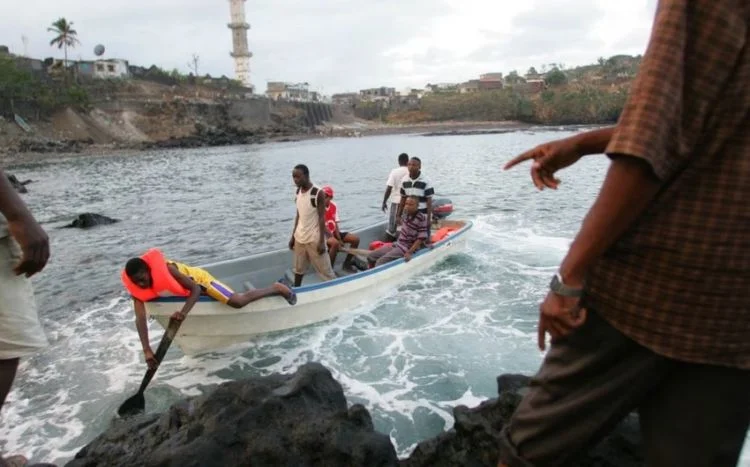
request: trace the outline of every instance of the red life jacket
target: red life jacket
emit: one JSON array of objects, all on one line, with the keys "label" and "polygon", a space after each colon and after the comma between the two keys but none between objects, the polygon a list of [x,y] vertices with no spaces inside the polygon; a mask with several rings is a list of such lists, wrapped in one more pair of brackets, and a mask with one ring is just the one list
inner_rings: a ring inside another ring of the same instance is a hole
[{"label": "red life jacket", "polygon": [[135,284],[129,277],[123,268],[121,272],[121,279],[131,296],[144,302],[149,301],[161,296],[189,296],[191,292],[178,283],[169,271],[164,257],[160,249],[152,248],[139,258],[143,260],[149,265],[152,284],[151,288],[142,288]]}]

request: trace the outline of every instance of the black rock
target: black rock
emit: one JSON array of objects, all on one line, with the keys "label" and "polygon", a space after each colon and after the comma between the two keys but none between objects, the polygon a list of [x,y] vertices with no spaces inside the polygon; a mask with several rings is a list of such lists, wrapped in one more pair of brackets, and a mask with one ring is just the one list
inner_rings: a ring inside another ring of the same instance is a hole
[{"label": "black rock", "polygon": [[[78,452],[68,467],[121,466],[314,466],[495,467],[498,462],[500,433],[520,401],[529,383],[529,377],[521,375],[502,375],[497,378],[499,396],[472,408],[457,406],[453,412],[455,422],[453,428],[419,444],[408,458],[399,461],[388,436],[374,431],[370,414],[361,404],[348,407],[342,388],[327,369],[317,363],[308,363],[291,375],[276,374],[225,383],[209,394],[175,403],[166,413],[136,416],[125,420],[116,419],[107,431]],[[629,467],[643,464],[640,434],[636,415],[630,415],[608,436],[590,451],[571,461],[570,465],[586,467]]]},{"label": "black rock", "polygon": [[341,386],[321,364],[308,362],[292,375],[277,374],[221,384],[209,394],[177,403],[163,414],[137,416],[126,420],[115,420],[107,431],[81,450],[67,466],[71,467],[116,466],[323,466],[398,466],[397,456],[388,436],[374,431],[368,410],[358,404],[348,408]]},{"label": "black rock", "polygon": [[[419,443],[409,458],[401,461],[401,467],[453,466],[472,467],[486,466],[495,467],[498,463],[500,432],[521,400],[530,380],[526,375],[506,375],[497,377],[499,397],[485,401],[475,408],[460,406],[454,408],[454,427],[434,438]],[[627,467],[643,465],[643,459],[638,421],[636,415],[630,415],[608,436],[594,448],[570,463],[577,467]]]},{"label": "black rock", "polygon": [[118,219],[114,219],[106,216],[94,213],[84,213],[79,215],[69,224],[62,227],[65,228],[80,228],[84,229],[100,225],[106,225],[115,223],[120,221]]}]

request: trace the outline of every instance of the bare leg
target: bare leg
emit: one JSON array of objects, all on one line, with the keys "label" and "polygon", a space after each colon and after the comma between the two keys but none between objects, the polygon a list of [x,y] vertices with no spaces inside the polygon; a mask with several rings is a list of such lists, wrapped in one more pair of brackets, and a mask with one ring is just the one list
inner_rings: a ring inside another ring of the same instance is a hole
[{"label": "bare leg", "polygon": [[245,292],[233,294],[227,303],[230,306],[234,308],[241,308],[253,301],[272,295],[281,295],[286,298],[288,298],[292,295],[292,291],[287,287],[280,283],[276,283],[271,286],[261,289],[257,289]]},{"label": "bare leg", "polygon": [[336,258],[340,245],[337,239],[333,237],[329,237],[327,241],[328,246],[331,265],[332,267],[335,263]]},{"label": "bare leg", "polygon": [[[347,235],[343,238],[344,242],[348,244],[353,248],[358,248],[360,243],[360,238],[356,235],[351,233],[347,233]],[[345,259],[342,267],[346,270],[354,269],[352,265],[352,261],[354,260],[354,255],[348,254]]]},{"label": "bare leg", "polygon": [[17,368],[19,363],[19,358],[12,359],[0,360],[0,411],[11,388],[15,377]]}]

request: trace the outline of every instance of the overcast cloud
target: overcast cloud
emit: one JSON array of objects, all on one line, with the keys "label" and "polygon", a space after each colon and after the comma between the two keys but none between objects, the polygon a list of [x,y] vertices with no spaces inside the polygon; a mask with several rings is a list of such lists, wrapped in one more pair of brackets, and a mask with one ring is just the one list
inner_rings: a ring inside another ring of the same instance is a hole
[{"label": "overcast cloud", "polygon": [[[596,62],[599,56],[644,53],[657,0],[629,0],[625,2],[605,2],[590,0],[389,0],[367,1],[341,0],[251,0],[245,4],[247,21],[252,25],[247,37],[254,56],[251,60],[251,78],[258,92],[263,92],[267,81],[309,82],[311,87],[327,94],[377,86],[422,87],[429,82],[459,82],[477,77],[479,73],[517,71],[522,74],[531,66],[560,62],[568,67]],[[192,52],[200,55],[200,74],[233,76],[228,0],[110,0],[95,2],[88,0],[9,0],[0,2],[0,45],[8,45],[14,53],[24,53],[22,35],[27,37],[29,57],[62,57],[62,52],[49,46],[48,25],[61,16],[73,22],[82,43],[68,54],[70,59],[92,59],[95,44],[106,45],[105,57],[127,59],[133,64],[179,69],[186,73]]]}]

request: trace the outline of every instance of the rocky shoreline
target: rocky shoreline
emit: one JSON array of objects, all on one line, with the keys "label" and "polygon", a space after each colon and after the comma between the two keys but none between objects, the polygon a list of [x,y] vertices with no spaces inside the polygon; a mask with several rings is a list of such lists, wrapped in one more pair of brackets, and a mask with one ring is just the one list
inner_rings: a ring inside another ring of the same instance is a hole
[{"label": "rocky shoreline", "polygon": [[517,122],[437,122],[402,125],[379,124],[347,126],[336,125],[303,131],[298,128],[273,126],[259,128],[254,130],[246,130],[229,127],[205,127],[197,123],[193,134],[154,141],[125,141],[103,144],[96,144],[93,139],[59,139],[23,138],[5,146],[0,146],[0,160],[5,165],[36,159],[41,160],[58,157],[77,156],[93,156],[117,153],[137,153],[143,151],[158,149],[178,149],[289,142],[311,139],[335,137],[353,137],[376,136],[399,134],[412,134],[424,136],[499,134],[520,131],[577,131],[588,126],[538,126]]},{"label": "rocky shoreline", "polygon": [[[307,363],[291,374],[276,374],[223,383],[207,394],[179,401],[162,414],[146,414],[123,420],[115,419],[107,430],[79,451],[66,467],[121,466],[222,466],[257,465],[447,467],[497,466],[499,433],[520,400],[530,379],[522,375],[502,375],[498,377],[498,397],[488,400],[473,408],[458,405],[453,412],[455,423],[451,429],[420,443],[407,458],[399,459],[389,437],[375,430],[369,411],[360,404],[348,405],[341,384],[320,363]],[[622,467],[641,465],[643,461],[637,418],[632,414],[609,436],[586,454],[572,463],[577,466]]]}]

